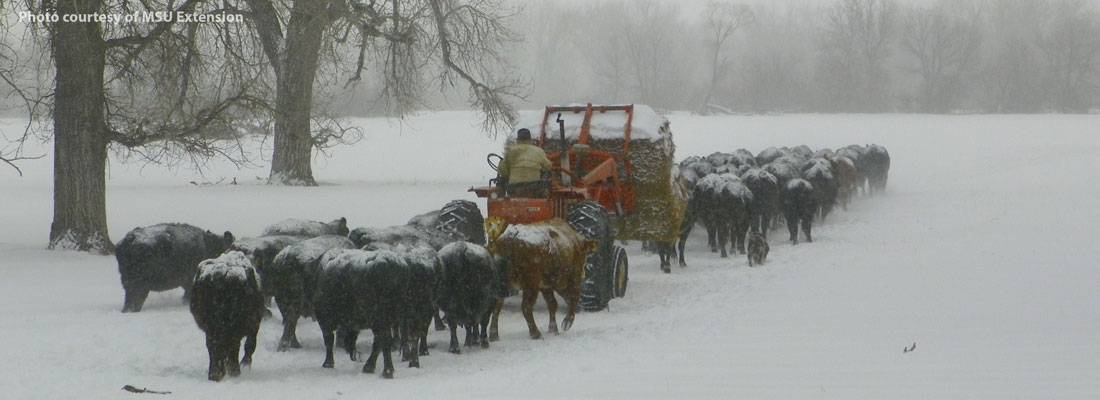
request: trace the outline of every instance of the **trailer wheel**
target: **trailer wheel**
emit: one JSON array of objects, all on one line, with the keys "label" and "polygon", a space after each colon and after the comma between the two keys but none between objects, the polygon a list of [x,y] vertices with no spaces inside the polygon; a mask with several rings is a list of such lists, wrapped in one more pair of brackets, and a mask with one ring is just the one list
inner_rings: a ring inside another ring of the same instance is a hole
[{"label": "trailer wheel", "polygon": [[580,307],[586,311],[596,311],[604,309],[608,303],[615,295],[614,278],[613,273],[614,239],[607,211],[603,206],[591,201],[584,201],[573,206],[568,215],[568,222],[571,227],[584,237],[598,242],[597,250],[588,255],[584,269],[584,279],[581,284],[581,292]]},{"label": "trailer wheel", "polygon": [[484,226],[484,219],[476,203],[465,200],[452,200],[443,206],[435,226],[439,230],[444,232],[453,237],[484,246],[486,242]]},{"label": "trailer wheel", "polygon": [[629,279],[629,267],[627,255],[625,249],[616,245],[613,262],[613,268],[614,296],[617,298],[625,297],[626,292]]}]

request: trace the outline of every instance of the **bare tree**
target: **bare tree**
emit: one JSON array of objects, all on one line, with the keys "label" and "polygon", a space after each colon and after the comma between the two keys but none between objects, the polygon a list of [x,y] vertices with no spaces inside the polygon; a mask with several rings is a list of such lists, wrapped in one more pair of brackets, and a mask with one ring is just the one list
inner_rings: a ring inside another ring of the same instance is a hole
[{"label": "bare tree", "polygon": [[234,138],[245,115],[265,107],[251,95],[250,85],[256,82],[254,77],[237,74],[248,70],[227,64],[223,53],[243,50],[238,46],[221,44],[202,47],[196,43],[213,43],[232,34],[230,24],[176,24],[175,20],[149,24],[140,22],[105,24],[90,20],[65,22],[66,16],[97,14],[119,14],[137,11],[172,11],[220,14],[224,11],[198,0],[188,0],[181,3],[148,1],[107,3],[100,0],[46,0],[17,4],[34,13],[54,10],[61,22],[47,22],[29,26],[31,38],[48,43],[48,56],[52,64],[52,91],[32,101],[45,104],[52,118],[52,136],[54,143],[54,212],[49,247],[108,253],[114,251],[106,225],[105,172],[109,146],[120,146],[147,155],[154,161],[160,157],[187,155],[193,159],[221,156],[234,158],[231,147],[219,143]]},{"label": "bare tree", "polygon": [[920,86],[920,110],[925,112],[942,113],[955,109],[962,95],[965,82],[964,75],[970,72],[977,66],[981,36],[979,29],[970,21],[965,21],[956,14],[950,14],[942,7],[915,7],[907,10],[903,18],[901,38],[901,47],[916,63],[906,65],[906,70],[919,76],[922,82]]},{"label": "bare tree", "polygon": [[386,59],[383,68],[384,97],[398,114],[412,110],[417,103],[423,69],[433,65],[425,59],[437,57],[440,71],[437,77],[441,87],[452,87],[458,82],[465,83],[470,94],[470,104],[484,113],[486,130],[500,129],[515,120],[515,112],[507,100],[521,95],[519,81],[507,78],[506,63],[499,50],[513,37],[502,22],[507,16],[507,7],[494,0],[397,0],[360,2],[345,0],[294,0],[287,6],[272,0],[247,0],[257,33],[276,78],[274,148],[269,184],[316,186],[311,167],[311,154],[322,136],[312,128],[315,84],[322,49],[338,44],[355,42],[358,55],[348,83],[358,82],[368,65],[368,55],[380,55]]},{"label": "bare tree", "polygon": [[896,5],[890,0],[838,0],[835,4],[827,10],[820,46],[820,81],[825,84],[825,95],[837,111],[882,111],[890,104],[888,91],[890,76],[885,64],[891,53],[891,45],[896,29]]},{"label": "bare tree", "polygon": [[706,88],[706,92],[700,108],[704,110],[711,104],[715,90],[728,73],[731,66],[731,55],[728,48],[731,39],[735,33],[743,27],[754,22],[755,16],[751,8],[746,5],[712,0],[707,2],[702,15],[704,32],[709,59],[710,80]]},{"label": "bare tree", "polygon": [[1092,100],[1090,96],[1096,91],[1098,83],[1097,78],[1100,71],[1100,16],[1092,3],[1081,0],[1059,0],[1052,3],[1052,13],[1046,21],[1037,42],[1046,62],[1045,86],[1049,93],[1049,101],[1052,108],[1061,112],[1087,112]]}]

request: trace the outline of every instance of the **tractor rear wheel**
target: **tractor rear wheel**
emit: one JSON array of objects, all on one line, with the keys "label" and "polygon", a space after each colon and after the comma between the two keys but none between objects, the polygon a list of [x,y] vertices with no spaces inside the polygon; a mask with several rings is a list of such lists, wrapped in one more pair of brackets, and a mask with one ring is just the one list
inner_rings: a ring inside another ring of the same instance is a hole
[{"label": "tractor rear wheel", "polygon": [[465,200],[453,200],[444,205],[435,224],[435,228],[448,234],[453,238],[463,240],[483,246],[486,242],[484,227],[484,219],[476,203]]},{"label": "tractor rear wheel", "polygon": [[571,227],[587,239],[598,241],[597,249],[588,255],[584,269],[584,279],[581,284],[581,292],[580,307],[586,311],[597,311],[606,308],[608,303],[616,294],[614,270],[614,261],[615,251],[614,239],[607,210],[599,204],[591,201],[584,201],[573,206],[568,215],[568,222]]}]

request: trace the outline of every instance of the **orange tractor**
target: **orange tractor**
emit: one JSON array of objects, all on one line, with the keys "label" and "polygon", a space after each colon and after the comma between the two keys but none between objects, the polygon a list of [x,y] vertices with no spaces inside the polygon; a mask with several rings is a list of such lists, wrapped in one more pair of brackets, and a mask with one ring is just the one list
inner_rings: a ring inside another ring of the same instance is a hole
[{"label": "orange tractor", "polygon": [[[605,308],[611,299],[625,295],[628,281],[629,267],[626,251],[614,240],[667,240],[675,237],[680,221],[666,222],[668,216],[677,214],[675,202],[654,201],[643,196],[658,197],[671,185],[672,147],[668,121],[645,106],[625,105],[596,106],[589,104],[576,106],[547,106],[539,122],[530,123],[530,130],[538,135],[535,144],[544,149],[553,166],[550,176],[544,181],[549,195],[545,198],[510,197],[496,179],[490,180],[490,186],[470,188],[478,197],[487,198],[487,227],[493,224],[523,224],[561,218],[582,235],[599,242],[598,250],[589,256],[582,285],[581,308],[592,311]],[[497,170],[502,157],[491,153],[487,158],[490,167]],[[654,217],[662,221],[661,225],[675,225],[677,229],[665,229],[645,220]],[[638,148],[657,154],[636,154]],[[647,126],[642,129],[634,129],[640,121]]]}]

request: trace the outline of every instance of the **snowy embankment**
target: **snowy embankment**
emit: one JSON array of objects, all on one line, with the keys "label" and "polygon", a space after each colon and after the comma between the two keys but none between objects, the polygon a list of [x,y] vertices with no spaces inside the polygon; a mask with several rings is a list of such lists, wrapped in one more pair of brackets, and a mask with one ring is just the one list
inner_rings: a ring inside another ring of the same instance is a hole
[{"label": "snowy embankment", "polygon": [[[1091,242],[1100,232],[1100,116],[835,116],[699,117],[671,114],[678,156],[803,143],[813,147],[875,142],[888,146],[893,159],[887,195],[856,201],[848,212],[838,211],[815,229],[815,243],[790,246],[779,231],[771,235],[772,251],[765,266],[749,269],[743,255],[724,260],[707,251],[698,231],[689,244],[688,267],[659,274],[656,257],[631,249],[631,280],[627,298],[612,302],[610,311],[579,315],[572,331],[531,342],[514,298],[501,317],[501,340],[488,350],[468,349],[461,356],[445,353],[446,334],[431,332],[432,353],[417,371],[400,366],[392,382],[359,373],[361,365],[338,356],[335,370],[322,370],[323,349],[316,324],[305,320],[298,329],[305,349],[275,353],[280,328],[278,318],[264,321],[253,368],[219,385],[205,381],[206,356],[202,336],[175,291],[151,295],[142,313],[121,315],[122,292],[113,258],[44,250],[50,217],[50,159],[27,162],[23,179],[1,170],[0,247],[0,356],[7,366],[0,379],[3,398],[121,398],[123,384],[171,391],[178,398],[520,398],[968,398],[1090,399],[1100,397],[1100,294],[1100,247]],[[454,198],[474,198],[464,190],[489,178],[483,155],[500,147],[478,131],[472,113],[439,113],[411,119],[404,129],[381,120],[363,120],[369,138],[356,146],[337,150],[314,168],[323,186],[309,189],[242,185],[193,186],[187,182],[236,177],[243,183],[264,175],[264,167],[242,172],[214,164],[205,179],[189,171],[168,172],[113,162],[108,191],[108,220],[115,239],[134,226],[171,221],[188,222],[217,231],[228,229],[241,237],[257,234],[264,225],[288,217],[326,220],[345,215],[351,226],[396,224]],[[535,319],[544,327],[547,319],[540,303]],[[916,351],[902,354],[902,348],[917,342]],[[367,350],[368,334],[358,346]]]}]

